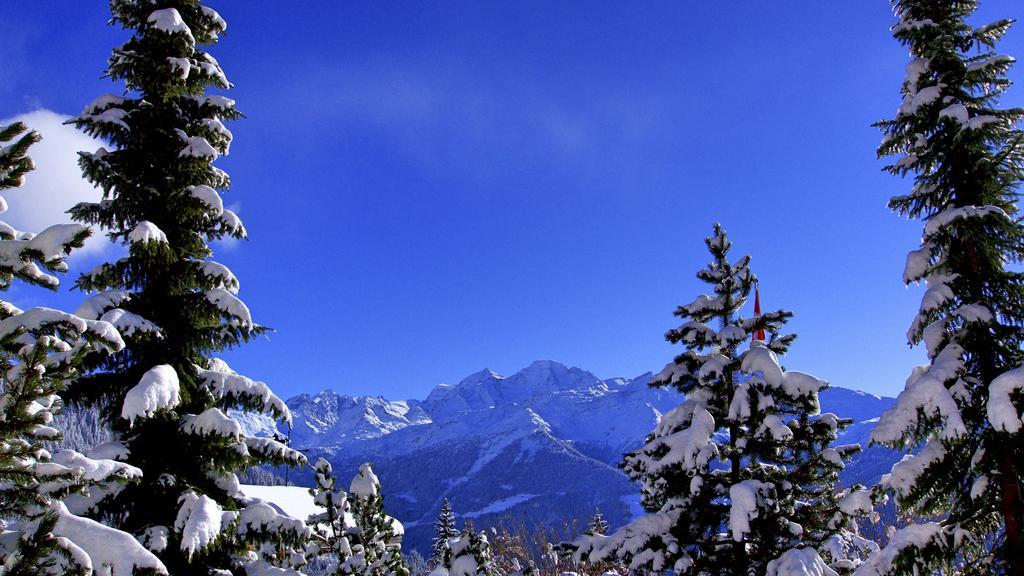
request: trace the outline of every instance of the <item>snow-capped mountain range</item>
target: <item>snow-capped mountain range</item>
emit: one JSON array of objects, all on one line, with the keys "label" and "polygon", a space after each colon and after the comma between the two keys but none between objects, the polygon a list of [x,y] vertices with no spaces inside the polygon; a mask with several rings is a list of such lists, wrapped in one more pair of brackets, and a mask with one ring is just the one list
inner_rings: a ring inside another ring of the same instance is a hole
[{"label": "snow-capped mountain range", "polygon": [[[429,545],[433,522],[443,498],[449,498],[458,517],[472,520],[479,528],[507,518],[557,529],[567,520],[585,521],[598,506],[614,528],[640,512],[638,488],[616,467],[624,453],[638,447],[663,413],[682,402],[679,392],[649,387],[650,373],[633,378],[600,379],[588,371],[551,361],[538,361],[506,378],[487,369],[470,375],[455,385],[439,385],[423,400],[390,401],[381,397],[354,397],[330,391],[296,396],[286,401],[293,414],[293,430],[277,430],[269,418],[238,413],[248,431],[259,435],[290,434],[292,446],[304,450],[313,462],[319,455],[328,458],[345,483],[362,462],[370,461],[382,483],[388,512],[406,524],[406,544],[422,551]],[[831,388],[821,395],[822,410],[856,420],[839,442],[865,444],[875,421],[895,400],[841,388]],[[900,457],[892,451],[871,447],[847,467],[847,482],[872,483]],[[292,472],[291,480],[306,484],[310,479]]]}]

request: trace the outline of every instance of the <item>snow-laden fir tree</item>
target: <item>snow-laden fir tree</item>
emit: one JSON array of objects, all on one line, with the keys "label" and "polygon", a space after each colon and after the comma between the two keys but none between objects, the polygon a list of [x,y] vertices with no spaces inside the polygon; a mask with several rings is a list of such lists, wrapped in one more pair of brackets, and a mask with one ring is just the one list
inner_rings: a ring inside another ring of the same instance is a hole
[{"label": "snow-laden fir tree", "polygon": [[440,562],[445,550],[448,546],[451,540],[459,536],[460,533],[456,526],[455,516],[448,498],[443,498],[442,505],[439,514],[435,522],[435,535],[432,542],[432,553],[431,560],[435,563]]},{"label": "snow-laden fir tree", "polygon": [[[466,527],[460,536],[453,538],[445,549],[436,568],[431,572],[431,576],[497,576],[491,554],[490,545],[485,533]],[[521,574],[527,574],[531,572],[521,567],[514,572]]]},{"label": "snow-laden fir tree", "polygon": [[[830,444],[841,421],[832,414],[819,415],[818,394],[828,383],[807,374],[782,369],[778,361],[795,336],[778,334],[791,313],[778,310],[745,319],[740,313],[756,282],[746,256],[733,263],[727,258],[731,244],[718,224],[712,237],[705,239],[714,261],[697,276],[711,287],[713,295],[701,295],[674,313],[686,322],[667,334],[668,341],[684,345],[685,351],[656,376],[652,385],[673,386],[686,395],[684,403],[665,414],[642,448],[626,456],[623,466],[629,476],[642,484],[642,502],[649,513],[608,536],[588,535],[573,544],[575,560],[597,562],[618,558],[632,570],[657,573],[747,575],[800,565],[833,573],[820,556],[817,546],[848,530],[850,516],[867,513],[867,491],[856,489],[837,495],[833,475],[818,479],[810,470],[839,470],[850,449],[837,449],[810,464],[802,447]],[[847,569],[849,558],[832,558],[836,568]],[[762,329],[769,335],[767,341],[749,340]],[[819,490],[835,500],[814,497]]]},{"label": "snow-laden fir tree", "polygon": [[126,87],[124,94],[99,97],[71,122],[90,135],[106,140],[111,148],[81,154],[80,164],[87,179],[103,190],[102,202],[80,204],[71,209],[75,220],[100,227],[112,241],[125,245],[127,255],[79,277],[78,287],[94,294],[79,310],[80,317],[106,320],[118,327],[127,344],[123,351],[89,366],[89,374],[71,389],[76,400],[100,406],[117,437],[100,451],[143,470],[143,478],[104,503],[97,512],[140,539],[159,556],[172,574],[255,574],[273,564],[287,570],[300,563],[309,527],[276,513],[271,506],[242,498],[235,472],[255,465],[305,463],[305,456],[272,439],[247,437],[228,409],[257,410],[288,422],[288,408],[265,384],[236,373],[213,355],[264,333],[237,294],[240,283],[227,267],[210,259],[209,241],[226,237],[245,238],[245,230],[236,214],[224,207],[220,192],[229,188],[229,176],[212,163],[228,151],[232,136],[223,123],[239,116],[231,99],[206,93],[207,89],[230,87],[217,60],[203,48],[215,42],[227,25],[218,13],[195,0],[111,0],[112,19],[132,34],[126,43],[112,51],[106,74]]},{"label": "snow-laden fir tree", "polygon": [[[71,450],[61,450],[51,455],[47,447],[62,437],[51,424],[60,406],[58,395],[86,355],[117,352],[125,345],[115,328],[106,321],[87,320],[56,310],[38,307],[24,311],[0,299],[0,573],[9,576],[70,575],[95,572],[122,575],[137,573],[167,573],[162,564],[129,535],[72,513],[119,490],[122,484],[139,478],[140,469],[111,460],[90,458]],[[65,257],[72,248],[81,247],[89,232],[86,227],[74,224],[54,225],[35,235],[17,230],[0,221],[0,290],[6,290],[17,280],[56,290],[59,281],[53,273],[66,271]],[[0,190],[18,187],[33,165],[26,151],[40,136],[19,123],[0,127]],[[6,202],[0,196],[0,212],[6,211]]]},{"label": "snow-laden fir tree", "polygon": [[340,574],[366,576],[408,576],[409,572],[402,555],[401,542],[404,532],[403,526],[395,519],[386,514],[379,481],[368,463],[364,463],[360,467],[350,486],[350,505],[355,527],[351,529],[349,542],[351,553],[341,564]]},{"label": "snow-laden fir tree", "polygon": [[595,508],[594,514],[588,522],[587,534],[602,535],[608,534],[609,526],[604,518],[599,508]]},{"label": "snow-laden fir tree", "polygon": [[351,535],[357,528],[346,493],[337,487],[337,481],[330,464],[325,458],[319,458],[314,468],[315,476],[315,485],[310,491],[316,505],[325,510],[306,519],[313,531],[319,547],[317,554],[328,557],[329,564],[334,568],[333,572],[342,574],[342,568],[352,555]]},{"label": "snow-laden fir tree", "polygon": [[1024,276],[1018,271],[1024,250],[1024,232],[1017,212],[1018,192],[1024,172],[1024,137],[1017,127],[1024,114],[1022,108],[1000,109],[996,101],[1011,84],[1005,74],[1015,60],[994,50],[997,42],[1008,30],[1012,21],[1002,20],[977,27],[966,22],[978,6],[976,1],[902,0],[892,2],[899,22],[892,28],[895,38],[911,52],[902,88],[903,100],[894,119],[878,123],[885,133],[878,156],[898,158],[885,169],[898,176],[913,175],[915,183],[909,194],[892,198],[888,206],[903,216],[924,221],[921,245],[907,256],[904,282],[925,282],[927,288],[907,335],[912,346],[923,342],[930,364],[914,368],[897,402],[872,433],[872,442],[915,450],[880,481],[879,492],[893,495],[903,511],[918,518],[937,515],[937,521],[916,523],[896,533],[884,551],[863,567],[862,574],[909,573],[947,567],[966,574],[1024,574],[1024,420],[1024,372],[1023,368]]}]

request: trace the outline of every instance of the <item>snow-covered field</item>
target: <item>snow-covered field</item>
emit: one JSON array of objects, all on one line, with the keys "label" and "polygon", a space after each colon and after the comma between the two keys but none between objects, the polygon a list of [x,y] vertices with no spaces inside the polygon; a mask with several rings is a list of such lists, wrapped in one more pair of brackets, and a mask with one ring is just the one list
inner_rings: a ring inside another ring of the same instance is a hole
[{"label": "snow-covered field", "polygon": [[241,485],[241,491],[246,496],[260,499],[272,505],[288,516],[305,521],[312,514],[323,511],[323,508],[317,506],[309,492],[308,488],[296,486],[271,486]]}]

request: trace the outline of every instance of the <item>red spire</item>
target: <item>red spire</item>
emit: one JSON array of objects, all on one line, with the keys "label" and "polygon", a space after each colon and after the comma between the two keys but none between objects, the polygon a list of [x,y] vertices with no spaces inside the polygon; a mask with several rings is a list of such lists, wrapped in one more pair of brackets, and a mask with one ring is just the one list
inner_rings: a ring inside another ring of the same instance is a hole
[{"label": "red spire", "polygon": [[[755,291],[754,314],[755,318],[761,316],[761,309],[759,295],[759,283],[755,285]],[[765,341],[766,337],[765,331],[762,329],[758,329],[755,334],[754,337],[755,340]]]}]

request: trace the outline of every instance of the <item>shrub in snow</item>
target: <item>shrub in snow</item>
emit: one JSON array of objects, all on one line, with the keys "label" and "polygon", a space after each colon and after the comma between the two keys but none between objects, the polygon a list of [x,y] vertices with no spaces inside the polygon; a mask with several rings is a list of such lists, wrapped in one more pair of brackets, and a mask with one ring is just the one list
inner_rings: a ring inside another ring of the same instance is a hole
[{"label": "shrub in snow", "polygon": [[[52,455],[47,448],[61,441],[61,434],[52,424],[60,405],[59,394],[88,354],[113,354],[125,346],[115,327],[106,321],[85,319],[52,309],[36,308],[25,311],[0,300],[0,368],[3,372],[0,394],[0,532],[0,573],[11,576],[105,573],[119,576],[137,573],[167,573],[162,563],[130,535],[78,516],[141,475],[139,468],[107,459],[93,459],[71,450],[61,450]],[[67,270],[64,259],[70,249],[81,246],[89,230],[79,225],[55,225],[36,235],[20,232],[0,221],[0,289],[6,290],[15,279],[56,289],[58,281],[51,273]],[[26,152],[39,136],[20,123],[0,128],[0,190],[20,185],[24,175],[34,167]],[[6,203],[0,197],[0,211],[6,210]]]},{"label": "shrub in snow", "polygon": [[213,355],[264,333],[238,295],[239,281],[224,265],[211,260],[210,240],[246,237],[239,217],[225,208],[220,195],[229,188],[229,176],[212,163],[228,152],[232,136],[223,123],[240,116],[230,98],[206,95],[206,89],[231,87],[215,58],[205,50],[226,28],[225,20],[198,0],[184,0],[169,6],[133,0],[111,0],[112,19],[132,35],[108,60],[107,76],[125,83],[125,96],[101,96],[72,121],[78,128],[109,143],[109,148],[81,154],[80,163],[86,178],[104,191],[101,202],[79,204],[70,211],[78,222],[98,226],[114,241],[125,245],[127,257],[103,264],[78,279],[78,287],[94,294],[79,310],[88,319],[107,319],[120,329],[127,345],[122,353],[87,364],[88,374],[68,390],[74,399],[100,408],[115,437],[100,449],[143,471],[143,480],[99,502],[97,514],[137,537],[174,573],[289,574],[304,563],[309,528],[276,513],[272,507],[240,496],[236,472],[265,464],[294,465],[305,463],[305,456],[272,439],[247,437],[230,414],[252,410],[289,422],[289,410],[267,385],[237,373]]},{"label": "shrub in snow", "polygon": [[362,464],[352,481],[349,492],[349,500],[354,525],[348,529],[350,555],[341,561],[338,574],[366,576],[408,576],[409,570],[402,555],[401,543],[405,528],[395,519],[386,514],[379,481],[368,464]]},{"label": "shrub in snow", "polygon": [[837,489],[838,473],[854,449],[829,447],[840,427],[850,423],[831,414],[819,415],[818,394],[828,383],[807,374],[783,369],[778,361],[795,336],[778,334],[792,313],[779,311],[746,317],[739,314],[757,283],[746,256],[733,263],[727,258],[731,244],[717,224],[713,236],[705,240],[714,260],[697,275],[712,288],[713,296],[701,295],[675,312],[685,323],[667,333],[667,339],[686,348],[654,378],[654,385],[673,386],[686,395],[685,402],[664,415],[642,448],[626,456],[623,466],[629,476],[641,483],[643,505],[649,513],[609,535],[589,534],[569,546],[576,561],[599,562],[617,558],[635,571],[730,574],[764,573],[771,561],[781,559],[774,566],[790,565],[783,555],[797,548],[832,566],[831,570],[850,570],[856,565],[865,542],[857,537],[851,518],[871,512],[859,487],[844,493]]},{"label": "shrub in snow", "polygon": [[384,513],[379,481],[368,464],[363,464],[352,482],[349,495],[339,488],[330,463],[321,457],[315,465],[315,485],[311,490],[315,503],[325,510],[310,517],[307,522],[313,530],[314,554],[324,560],[330,574],[352,576],[408,576],[410,572],[401,551],[401,540],[405,530],[400,523]]},{"label": "shrub in snow", "polygon": [[462,535],[450,540],[435,568],[431,573],[431,576],[496,576],[491,555],[490,547],[486,534],[467,528]]},{"label": "shrub in snow", "polygon": [[1018,270],[1024,241],[1017,204],[1024,159],[1024,136],[1018,128],[1024,109],[997,109],[997,100],[1010,85],[1005,73],[1015,60],[995,52],[995,45],[1013,23],[1008,19],[976,27],[966,22],[978,6],[976,1],[900,0],[893,2],[898,21],[893,30],[896,39],[910,50],[910,58],[902,87],[903,101],[894,119],[878,123],[885,133],[878,155],[897,157],[886,169],[895,175],[914,175],[914,190],[890,200],[889,206],[901,215],[924,221],[921,245],[907,256],[904,281],[926,283],[920,308],[907,333],[910,344],[924,343],[930,364],[914,368],[896,404],[882,416],[872,435],[872,442],[913,451],[879,482],[877,497],[893,496],[905,512],[918,517],[942,515],[942,522],[912,525],[896,533],[885,550],[860,570],[865,575],[905,573],[944,569],[952,572],[1024,574],[1024,438],[1021,415],[1024,410],[1024,388],[1021,367],[1024,356],[1024,283]]},{"label": "shrub in snow", "polygon": [[314,468],[315,474],[315,486],[309,490],[316,504],[325,510],[312,516],[307,521],[313,531],[318,556],[326,557],[329,565],[333,567],[330,573],[339,573],[346,560],[352,556],[352,544],[350,539],[357,528],[346,493],[337,487],[330,462],[323,458],[319,458]]},{"label": "shrub in snow", "polygon": [[610,527],[604,518],[599,508],[595,508],[595,512],[588,523],[587,533],[594,535],[606,535]]}]

